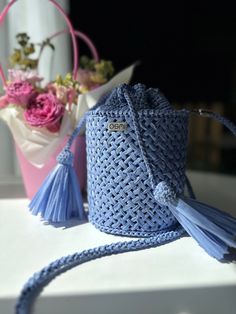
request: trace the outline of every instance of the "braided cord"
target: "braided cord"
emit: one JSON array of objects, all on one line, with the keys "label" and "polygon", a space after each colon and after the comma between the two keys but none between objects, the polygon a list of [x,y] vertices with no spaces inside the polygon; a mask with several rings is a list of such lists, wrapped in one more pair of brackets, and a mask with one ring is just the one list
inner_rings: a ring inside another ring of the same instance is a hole
[{"label": "braided cord", "polygon": [[127,91],[124,91],[124,96],[128,105],[130,110],[134,128],[137,139],[142,156],[144,162],[147,169],[147,170],[152,188],[154,189],[155,187],[155,182],[153,173],[149,162],[148,157],[143,140],[141,134],[138,121],[138,115],[136,110],[135,110],[132,102],[129,95],[128,95]]},{"label": "braided cord", "polygon": [[193,110],[190,112],[194,113],[198,114],[198,115],[211,118],[221,123],[232,132],[235,137],[236,135],[236,124],[235,124],[230,120],[217,113],[208,110],[202,109],[196,109],[198,110]]},{"label": "braided cord", "polygon": [[73,142],[80,132],[81,130],[85,125],[87,114],[85,114],[81,119],[78,124],[77,126],[72,133],[64,149],[62,150],[70,150],[73,143]]},{"label": "braided cord", "polygon": [[76,128],[75,128],[67,142],[67,143],[61,153],[64,153],[62,152],[70,150],[74,140],[75,140],[78,135],[85,125],[87,117],[90,111],[94,111],[95,110],[100,106],[100,102],[98,102],[95,106],[83,115],[78,124]]},{"label": "braided cord", "polygon": [[59,275],[73,268],[86,262],[97,259],[102,257],[114,255],[128,252],[141,250],[159,246],[168,243],[181,237],[185,232],[182,227],[179,226],[175,231],[163,232],[155,237],[145,238],[141,239],[110,244],[87,250],[63,257],[51,263],[46,267],[32,276],[25,285],[23,289],[16,305],[16,314],[29,314],[31,311],[32,305],[34,301],[46,285]]}]

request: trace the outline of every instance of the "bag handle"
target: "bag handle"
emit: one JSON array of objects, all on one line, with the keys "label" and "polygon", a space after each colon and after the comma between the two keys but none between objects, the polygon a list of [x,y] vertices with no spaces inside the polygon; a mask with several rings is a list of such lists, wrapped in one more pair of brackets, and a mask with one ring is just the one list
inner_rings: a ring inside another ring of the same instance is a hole
[{"label": "bag handle", "polygon": [[[59,11],[66,22],[68,26],[70,34],[72,39],[73,49],[74,62],[73,71],[73,77],[76,81],[79,64],[78,60],[79,56],[78,45],[77,45],[75,32],[71,22],[66,13],[60,4],[59,4],[54,0],[49,0],[58,10]],[[0,16],[0,26],[4,21],[6,16],[10,9],[15,3],[18,0],[11,0],[6,6],[3,10]],[[0,76],[3,82],[3,85],[6,86],[6,79],[1,63],[0,64]]]},{"label": "bag handle", "polygon": [[236,126],[233,122],[219,114],[206,109],[194,109],[189,112],[195,114],[205,117],[208,117],[213,119],[224,125],[225,127],[231,131],[234,136],[236,136]]},{"label": "bag handle", "polygon": [[[90,50],[92,56],[96,63],[98,63],[100,59],[98,52],[95,45],[91,39],[84,33],[78,30],[74,30],[74,34],[79,38],[85,42]],[[47,38],[50,40],[51,40],[59,36],[68,33],[68,29],[63,29],[65,30],[58,31],[58,32],[54,34]]]},{"label": "bag handle", "polygon": [[184,229],[179,225],[175,230],[172,231],[162,232],[158,235],[154,237],[145,238],[109,244],[78,252],[59,258],[37,272],[26,282],[17,301],[15,309],[15,314],[30,314],[35,301],[42,291],[45,286],[46,286],[60,275],[78,266],[90,261],[109,256],[138,251],[146,249],[153,248],[169,243],[182,237],[185,233]]}]

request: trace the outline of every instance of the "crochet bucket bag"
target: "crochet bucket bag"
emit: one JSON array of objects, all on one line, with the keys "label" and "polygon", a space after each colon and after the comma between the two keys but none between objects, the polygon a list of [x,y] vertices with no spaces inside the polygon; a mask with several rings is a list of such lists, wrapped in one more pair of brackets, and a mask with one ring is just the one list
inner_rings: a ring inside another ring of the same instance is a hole
[{"label": "crochet bucket bag", "polygon": [[[160,246],[188,234],[193,237],[208,254],[220,261],[230,262],[235,259],[236,237],[236,219],[222,211],[199,202],[195,198],[185,173],[188,127],[188,122],[191,111],[186,109],[175,111],[158,89],[147,89],[144,85],[138,84],[132,87],[128,85],[122,84],[100,100],[95,107],[84,116],[64,149],[58,158],[59,164],[45,182],[29,206],[34,214],[38,214],[50,221],[62,221],[74,215],[79,219],[86,219],[87,215],[84,210],[75,180],[72,164],[73,158],[70,148],[73,141],[86,122],[86,133],[87,149],[89,221],[102,231],[114,234],[140,238],[127,241],[114,243],[76,253],[56,260],[33,276],[25,285],[17,303],[16,313],[20,314],[29,312],[32,301],[45,285],[58,275],[78,265],[101,257]],[[204,110],[195,110],[193,113],[210,117],[222,123],[236,136],[236,127],[232,122],[217,114]],[[191,197],[184,196],[184,188],[186,184]]]}]

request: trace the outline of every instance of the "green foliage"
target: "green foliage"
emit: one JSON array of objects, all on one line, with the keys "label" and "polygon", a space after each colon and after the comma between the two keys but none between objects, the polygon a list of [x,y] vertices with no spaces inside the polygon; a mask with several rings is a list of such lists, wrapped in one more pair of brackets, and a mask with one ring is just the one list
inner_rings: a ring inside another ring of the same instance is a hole
[{"label": "green foliage", "polygon": [[66,87],[67,88],[71,88],[76,90],[77,92],[79,89],[79,85],[78,81],[74,80],[71,74],[72,73],[68,73],[68,75],[67,73],[64,79],[61,75],[57,75],[55,82],[57,85]]},{"label": "green foliage", "polygon": [[107,79],[111,78],[112,77],[114,73],[114,69],[113,65],[111,61],[101,60],[99,63],[95,64],[95,71],[100,75]]},{"label": "green foliage", "polygon": [[95,67],[95,60],[91,59],[86,56],[82,56],[80,59],[80,64],[81,68],[91,71],[94,71]]},{"label": "green foliage", "polygon": [[82,68],[89,71],[94,72],[92,77],[95,80],[99,79],[100,82],[105,82],[111,78],[113,76],[114,72],[114,67],[112,62],[108,60],[100,60],[100,62],[96,63],[95,60],[91,59],[86,56],[82,56],[80,60],[80,64],[81,68]]},{"label": "green foliage", "polygon": [[39,43],[40,49],[39,57],[35,59],[31,57],[35,52],[36,51],[35,46],[36,45],[30,42],[30,37],[25,33],[20,33],[16,35],[17,42],[19,46],[19,48],[14,49],[13,53],[10,57],[10,62],[13,67],[17,67],[20,69],[25,71],[28,70],[36,69],[38,67],[39,59],[42,53],[43,49],[47,46],[49,46],[53,51],[55,48],[51,43],[49,39],[47,39],[40,44]]}]

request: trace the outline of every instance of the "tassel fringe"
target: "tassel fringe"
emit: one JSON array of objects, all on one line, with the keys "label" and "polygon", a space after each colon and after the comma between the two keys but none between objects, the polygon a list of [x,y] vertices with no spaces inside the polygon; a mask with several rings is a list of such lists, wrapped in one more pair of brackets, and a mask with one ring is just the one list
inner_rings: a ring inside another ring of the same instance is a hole
[{"label": "tassel fringe", "polygon": [[154,196],[157,201],[163,205],[167,205],[172,213],[189,235],[193,237],[198,243],[209,255],[220,261],[231,261],[235,260],[236,254],[236,219],[228,214],[221,211],[213,207],[209,206],[190,198],[183,197],[177,198],[173,190],[168,186],[166,182],[160,182],[157,186],[154,192]]},{"label": "tassel fringe", "polygon": [[44,220],[54,223],[63,222],[72,218],[77,218],[80,220],[87,220],[87,216],[84,210],[83,200],[79,184],[73,165],[73,155],[70,150],[64,150],[58,157],[58,161],[59,163],[47,177],[39,190],[34,197],[29,205],[32,214],[37,216],[39,213]]}]

